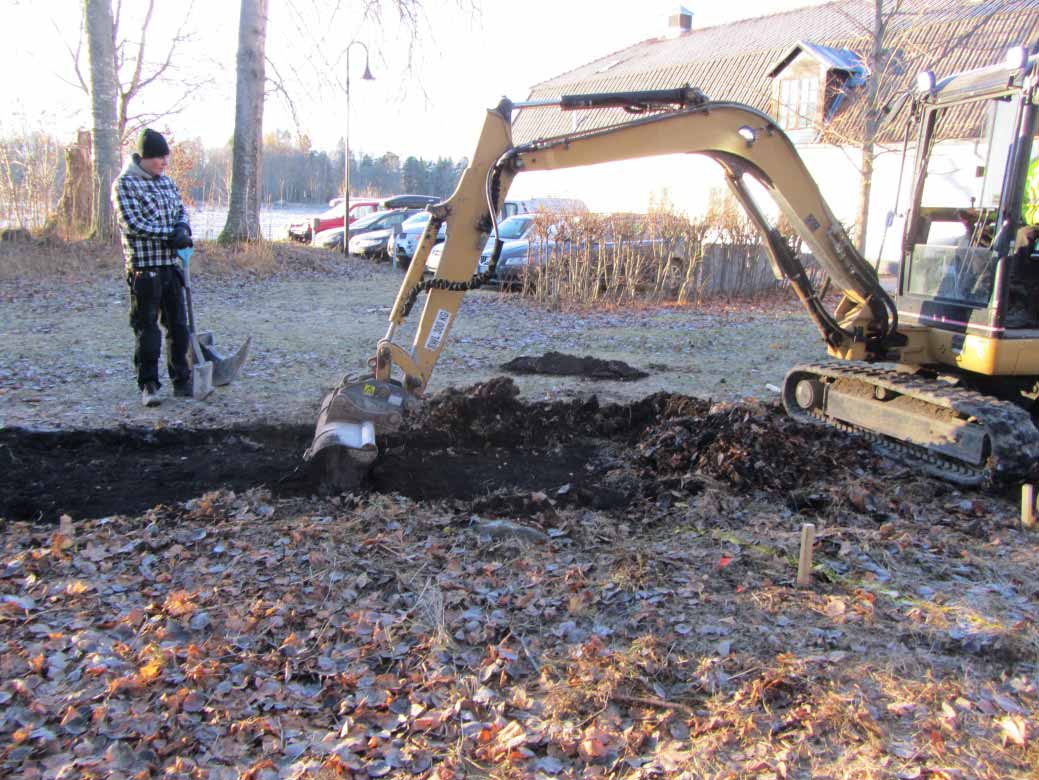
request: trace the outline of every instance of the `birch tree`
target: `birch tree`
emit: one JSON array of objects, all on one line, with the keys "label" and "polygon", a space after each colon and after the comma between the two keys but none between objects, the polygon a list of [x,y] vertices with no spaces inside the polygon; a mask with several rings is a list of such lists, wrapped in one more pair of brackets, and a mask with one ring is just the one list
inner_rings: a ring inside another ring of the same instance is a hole
[{"label": "birch tree", "polygon": [[927,12],[918,10],[903,0],[872,0],[870,4],[871,18],[868,23],[841,11],[848,18],[854,21],[865,39],[864,53],[869,74],[862,102],[862,126],[857,141],[861,154],[859,191],[855,222],[856,245],[860,252],[864,252],[870,216],[870,203],[876,157],[885,150],[880,141],[886,130],[885,124],[890,118],[885,115],[885,108],[899,92],[912,84],[904,70],[907,62],[914,62],[918,68],[940,68],[945,58],[958,49],[971,46],[986,29],[1005,23],[1005,17],[997,16],[1011,10],[1011,4],[1005,0],[996,0],[991,4],[989,13],[979,15],[938,46],[925,36],[917,39],[917,29],[928,22]]},{"label": "birch tree", "polygon": [[268,15],[268,0],[241,0],[236,75],[235,123],[232,150],[232,167],[230,200],[227,221],[219,237],[221,244],[257,240],[261,237],[259,216],[261,172],[262,128],[264,107],[266,30]]},{"label": "birch tree", "polygon": [[[186,5],[181,23],[168,39],[163,41],[158,59],[151,56],[155,41],[149,41],[156,0],[146,0],[135,32],[123,33],[133,20],[122,19],[123,3],[117,2],[113,12],[111,0],[106,0],[105,4],[113,26],[111,53],[115,82],[116,114],[120,143],[125,144],[143,128],[182,111],[201,88],[213,81],[211,77],[188,73],[176,67],[179,51],[194,38],[186,30],[194,8],[194,0]],[[147,110],[139,109],[141,94],[150,87],[160,84],[172,89],[169,96],[159,106],[153,105]],[[91,92],[81,66],[82,35],[75,49],[67,47],[73,63],[75,81],[69,81],[87,93]],[[99,1],[85,6],[101,5]]]},{"label": "birch tree", "polygon": [[119,151],[120,144],[116,105],[117,85],[115,65],[115,30],[110,0],[84,0],[84,15],[86,20],[92,117],[93,153],[92,173],[93,181],[93,200],[91,236],[99,239],[110,240],[115,234],[113,212],[109,192],[118,171],[120,158]]},{"label": "birch tree", "polygon": [[[280,94],[288,103],[301,136],[291,92],[272,61],[266,58],[266,30],[268,15],[268,0],[241,0],[237,69],[235,122],[229,216],[219,240],[224,243],[260,239],[259,212],[261,185],[262,124],[265,90]],[[300,0],[290,4],[289,18],[295,25],[294,33],[304,44],[297,53],[305,65],[287,63],[287,71],[307,102],[320,104],[320,97],[310,92],[310,84],[325,87],[334,84],[345,92],[345,84],[337,79],[344,73],[347,48],[360,35],[384,31],[384,25],[395,18],[400,34],[386,45],[405,48],[410,71],[413,52],[422,32],[431,29],[421,0],[362,0],[358,3],[348,3],[344,0]],[[454,0],[459,8],[478,10],[477,0]],[[270,66],[271,76],[267,75],[265,66]]]},{"label": "birch tree", "polygon": [[889,5],[889,13],[885,14],[882,0],[875,0],[873,9],[874,13],[868,56],[868,65],[873,76],[868,79],[861,150],[861,169],[857,211],[855,220],[857,248],[861,254],[865,252],[869,215],[869,210],[877,140],[882,122],[881,85],[886,75],[891,56],[888,24],[891,16],[900,10],[901,1]]}]

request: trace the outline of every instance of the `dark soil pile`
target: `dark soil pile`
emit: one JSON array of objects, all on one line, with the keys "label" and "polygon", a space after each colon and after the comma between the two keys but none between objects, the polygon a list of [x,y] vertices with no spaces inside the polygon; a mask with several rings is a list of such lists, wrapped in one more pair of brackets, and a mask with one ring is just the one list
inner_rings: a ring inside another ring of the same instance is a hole
[{"label": "dark soil pile", "polygon": [[[633,403],[601,405],[594,399],[523,404],[510,378],[498,378],[463,390],[450,389],[436,395],[398,432],[380,440],[381,456],[362,490],[405,495],[414,500],[452,499],[476,504],[480,511],[529,514],[542,508],[531,494],[550,496],[555,505],[608,509],[624,507],[636,500],[699,493],[703,477],[719,480],[739,492],[762,490],[786,494],[820,483],[843,483],[850,470],[875,462],[875,455],[851,436],[789,420],[778,405],[751,403],[715,407],[710,401],[660,393]],[[244,490],[264,486],[281,496],[308,495],[321,491],[305,470],[301,457],[313,433],[309,426],[264,426],[221,430],[141,429],[41,433],[14,429],[0,431],[0,453],[4,466],[0,518],[56,520],[63,513],[77,518],[136,513],[157,505],[183,502],[214,489]]]},{"label": "dark soil pile", "polygon": [[621,360],[604,360],[588,356],[582,357],[551,351],[539,357],[521,356],[501,365],[501,369],[518,374],[541,374],[561,376],[580,376],[590,379],[631,381],[648,377],[648,373],[635,368]]}]

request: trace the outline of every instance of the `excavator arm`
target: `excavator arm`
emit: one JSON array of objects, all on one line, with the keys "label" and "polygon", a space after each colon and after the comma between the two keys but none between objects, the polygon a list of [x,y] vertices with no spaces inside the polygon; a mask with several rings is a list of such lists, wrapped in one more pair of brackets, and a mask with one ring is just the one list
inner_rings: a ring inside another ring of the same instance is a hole
[{"label": "excavator arm", "polygon": [[[789,280],[824,339],[831,354],[844,359],[878,360],[888,358],[905,340],[897,331],[897,310],[869,264],[859,254],[824,201],[819,190],[789,138],[767,115],[740,103],[710,102],[698,89],[565,96],[552,104],[565,110],[619,106],[637,117],[623,124],[541,140],[518,146],[513,145],[511,116],[514,108],[533,108],[545,104],[513,104],[507,100],[488,111],[476,150],[452,197],[435,206],[390,313],[390,326],[363,376],[349,376],[323,400],[314,440],[304,458],[319,464],[325,480],[340,488],[354,487],[377,454],[376,436],[396,429],[424,391],[446,343],[465,292],[481,285],[493,274],[502,243],[497,240],[490,267],[482,276],[475,273],[487,235],[498,236],[496,219],[514,177],[522,172],[561,169],[660,155],[687,153],[708,156],[724,169],[731,189],[761,232],[776,275]],[[800,262],[769,223],[745,184],[746,176],[756,179],[768,192],[843,296],[833,313],[827,310]],[[393,340],[422,292],[428,295],[410,349]],[[436,277],[422,281],[426,259],[444,222],[447,236]]]}]

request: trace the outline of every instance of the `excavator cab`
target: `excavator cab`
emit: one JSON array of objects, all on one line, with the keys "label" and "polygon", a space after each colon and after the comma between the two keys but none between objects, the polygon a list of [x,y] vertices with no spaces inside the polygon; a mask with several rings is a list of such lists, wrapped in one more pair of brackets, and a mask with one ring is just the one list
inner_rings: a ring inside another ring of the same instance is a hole
[{"label": "excavator cab", "polygon": [[[1030,204],[1028,188],[1037,121],[1033,87],[1036,58],[1026,56],[1023,49],[1014,49],[1000,65],[953,76],[936,83],[931,73],[920,74],[916,99],[916,118],[919,122],[912,203],[904,233],[897,305],[901,325],[926,327],[931,360],[965,373],[987,377],[1027,376],[1039,373],[1039,257],[1034,246],[1039,231],[1029,230],[1028,218],[1039,213],[1039,204]],[[973,159],[964,162],[963,143],[944,139],[963,137],[980,104],[984,107],[984,125],[980,140],[973,147]]]}]

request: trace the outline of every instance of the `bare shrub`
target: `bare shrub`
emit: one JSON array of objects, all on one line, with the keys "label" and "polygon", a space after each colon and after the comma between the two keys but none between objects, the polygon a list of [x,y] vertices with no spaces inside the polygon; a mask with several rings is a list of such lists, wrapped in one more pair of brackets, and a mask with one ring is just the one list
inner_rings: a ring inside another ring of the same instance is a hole
[{"label": "bare shrub", "polygon": [[41,131],[23,130],[17,134],[0,139],[0,225],[14,226],[32,230],[42,227],[57,199],[60,189],[60,174],[63,151],[57,140]]},{"label": "bare shrub", "polygon": [[245,242],[223,246],[215,242],[207,242],[199,247],[196,257],[192,261],[193,266],[205,268],[209,272],[219,275],[232,274],[236,272],[244,272],[259,276],[265,276],[273,272],[276,266],[276,255],[271,242],[262,240],[253,242]]},{"label": "bare shrub", "polygon": [[756,228],[733,197],[714,192],[706,215],[694,218],[675,212],[666,201],[644,214],[538,214],[530,234],[529,264],[522,280],[522,292],[548,308],[667,303],[694,304],[713,297],[737,298],[769,292],[783,287],[775,279]]},{"label": "bare shrub", "polygon": [[194,207],[196,203],[194,197],[194,192],[204,192],[205,152],[200,138],[176,142],[172,145],[169,167],[167,173],[177,184],[182,200],[187,207]]}]

